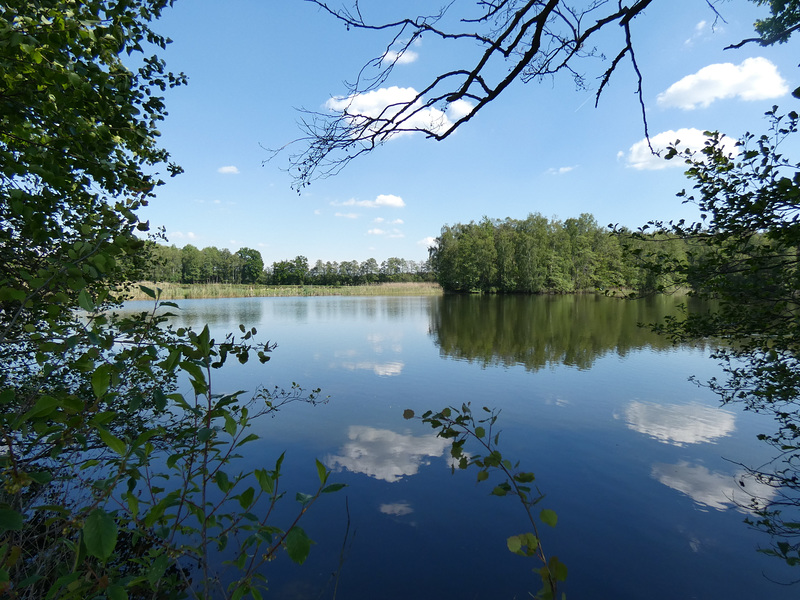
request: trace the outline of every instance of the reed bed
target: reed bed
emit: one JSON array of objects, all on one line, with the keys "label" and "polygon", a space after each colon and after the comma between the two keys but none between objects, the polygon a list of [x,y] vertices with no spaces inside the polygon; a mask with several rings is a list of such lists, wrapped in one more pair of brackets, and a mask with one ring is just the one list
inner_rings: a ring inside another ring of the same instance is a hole
[{"label": "reed bed", "polygon": [[145,300],[151,298],[139,289],[140,284],[154,290],[160,290],[160,298],[165,300],[182,299],[260,297],[332,296],[423,296],[440,295],[444,292],[438,284],[426,282],[394,283],[384,283],[356,286],[328,286],[314,285],[280,286],[233,284],[183,284],[142,282],[135,285],[127,295],[129,300]]}]

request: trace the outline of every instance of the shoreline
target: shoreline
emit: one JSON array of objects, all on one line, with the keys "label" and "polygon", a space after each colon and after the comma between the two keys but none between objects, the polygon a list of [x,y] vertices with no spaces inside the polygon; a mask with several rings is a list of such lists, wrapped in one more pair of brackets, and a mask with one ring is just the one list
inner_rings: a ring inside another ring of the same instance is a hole
[{"label": "shoreline", "polygon": [[354,286],[295,285],[289,286],[279,286],[248,284],[191,284],[157,283],[143,281],[132,285],[131,289],[125,293],[126,300],[152,300],[151,296],[141,291],[138,286],[144,286],[156,291],[160,300],[173,300],[223,298],[337,296],[436,296],[445,294],[438,283],[422,282],[382,283]]}]

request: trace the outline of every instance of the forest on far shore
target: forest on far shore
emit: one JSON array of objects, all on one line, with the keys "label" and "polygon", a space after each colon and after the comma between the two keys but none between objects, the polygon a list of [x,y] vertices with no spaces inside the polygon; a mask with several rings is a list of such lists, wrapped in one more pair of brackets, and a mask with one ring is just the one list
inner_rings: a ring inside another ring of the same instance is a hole
[{"label": "forest on far shore", "polygon": [[527,293],[562,293],[619,288],[649,291],[673,284],[670,274],[657,274],[643,265],[642,258],[656,254],[673,259],[687,257],[687,242],[674,236],[658,235],[632,235],[627,230],[615,231],[599,226],[593,215],[586,213],[565,220],[549,219],[536,212],[523,220],[507,218],[503,220],[485,217],[478,222],[444,226],[431,253],[431,268],[444,290],[454,292]]},{"label": "forest on far shore", "polygon": [[143,271],[149,281],[184,284],[236,284],[345,286],[392,282],[438,282],[447,292],[520,293],[566,293],[624,288],[649,292],[674,283],[668,274],[658,274],[643,265],[641,258],[656,253],[670,259],[686,259],[688,244],[677,237],[632,235],[626,231],[613,231],[599,225],[594,217],[587,213],[565,220],[549,219],[535,212],[523,220],[507,218],[502,220],[485,217],[476,223],[444,225],[425,262],[392,257],[379,263],[373,258],[362,261],[325,262],[318,260],[312,266],[304,255],[264,265],[261,253],[253,248],[242,248],[235,252],[214,247],[199,249],[192,245],[180,247],[150,243],[150,263]]},{"label": "forest on far shore", "polygon": [[317,260],[312,266],[304,255],[266,265],[259,250],[245,247],[233,252],[225,248],[221,249],[213,246],[200,249],[192,245],[181,247],[150,243],[150,263],[142,270],[145,278],[154,282],[189,284],[236,284],[345,286],[392,282],[431,282],[435,279],[429,267],[429,261],[416,261],[393,257],[378,263],[374,257],[361,262],[355,260],[342,262]]}]

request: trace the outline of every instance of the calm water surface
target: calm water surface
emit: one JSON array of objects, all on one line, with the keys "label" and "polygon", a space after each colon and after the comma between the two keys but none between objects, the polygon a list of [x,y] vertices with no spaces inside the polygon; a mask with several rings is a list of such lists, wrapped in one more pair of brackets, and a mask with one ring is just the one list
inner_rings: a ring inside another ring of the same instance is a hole
[{"label": "calm water surface", "polygon": [[[569,598],[658,599],[798,598],[800,587],[777,585],[800,577],[800,572],[756,551],[770,540],[745,526],[747,496],[741,491],[742,464],[757,466],[771,458],[771,450],[756,439],[758,433],[770,431],[771,418],[719,405],[716,397],[686,380],[693,374],[704,380],[720,373],[704,347],[676,347],[636,326],[674,310],[674,299],[629,302],[591,297],[333,297],[181,301],[180,322],[200,328],[207,322],[218,337],[242,324],[258,327],[260,338],[279,344],[267,365],[232,365],[214,377],[215,391],[254,390],[260,385],[321,387],[329,402],[317,406],[295,403],[255,426],[262,439],[250,446],[244,460],[248,468],[270,467],[285,449],[285,506],[289,510],[295,492],[316,489],[315,457],[321,459],[348,488],[324,498],[306,515],[303,526],[316,543],[306,564],[298,568],[283,557],[266,570],[273,599],[332,599],[338,570],[337,599],[522,599],[539,590],[536,562],[507,552],[505,538],[528,530],[522,508],[514,498],[490,497],[491,482],[476,484],[474,471],[450,473],[447,444],[423,424],[401,417],[406,407],[420,413],[466,402],[500,409],[501,451],[537,475],[536,483],[547,496],[540,506],[554,509],[560,517],[555,530],[542,525],[543,546],[569,567],[569,577],[563,589]],[[749,480],[744,489],[768,493]]]}]

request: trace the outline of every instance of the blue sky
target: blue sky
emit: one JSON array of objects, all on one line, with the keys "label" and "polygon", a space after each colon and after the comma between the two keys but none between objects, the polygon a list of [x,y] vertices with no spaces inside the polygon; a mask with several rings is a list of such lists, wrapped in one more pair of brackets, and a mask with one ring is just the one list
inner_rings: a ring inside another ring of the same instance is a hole
[{"label": "blue sky", "polygon": [[[225,0],[179,0],[155,26],[174,41],[163,55],[170,69],[187,73],[190,85],[167,92],[168,119],[161,125],[162,143],[186,172],[168,182],[140,215],[154,226],[165,226],[170,243],[236,249],[246,246],[260,250],[266,264],[304,254],[311,262],[401,258],[424,261],[430,241],[445,224],[490,218],[524,218],[531,212],[564,219],[588,211],[603,225],[613,222],[635,228],[652,219],[694,218],[697,213],[674,195],[688,184],[679,166],[663,168],[664,164],[638,151],[644,136],[633,70],[623,63],[594,109],[594,88],[606,62],[578,63],[591,89],[579,91],[567,76],[539,83],[517,83],[442,143],[424,139],[421,135],[400,136],[348,166],[336,177],[318,180],[299,195],[291,189],[287,152],[264,164],[270,148],[280,147],[300,137],[298,107],[322,112],[331,98],[342,95],[365,62],[381,54],[388,42],[384,34],[349,30],[304,0]],[[705,0],[658,0],[633,22],[633,39],[643,79],[650,134],[656,143],[680,137],[685,143],[696,138],[693,130],[718,130],[732,137],[765,128],[764,112],[777,103],[786,111],[799,108],[789,92],[800,85],[797,39],[771,49],[750,45],[734,51],[723,47],[753,35],[752,23],[764,11],[746,0],[734,0],[716,5],[727,23],[716,22]],[[386,86],[422,88],[427,78],[458,57],[435,41],[424,38],[406,63],[396,67]],[[404,1],[410,12],[429,13],[435,1]],[[375,0],[361,3],[379,19],[383,10],[396,4]],[[618,26],[606,36],[620,36]]]}]

